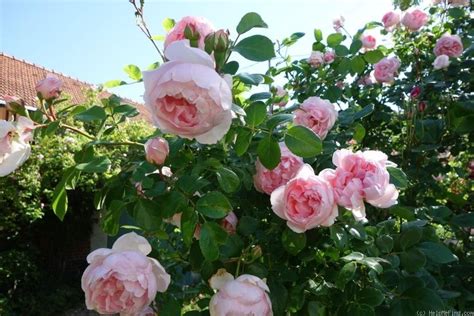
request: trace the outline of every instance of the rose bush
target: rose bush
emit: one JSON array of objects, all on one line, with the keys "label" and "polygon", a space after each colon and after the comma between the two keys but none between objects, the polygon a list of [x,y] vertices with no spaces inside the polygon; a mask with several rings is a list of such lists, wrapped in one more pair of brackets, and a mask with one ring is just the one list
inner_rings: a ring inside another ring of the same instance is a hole
[{"label": "rose bush", "polygon": [[[91,140],[78,154],[77,164],[66,171],[54,194],[53,210],[61,218],[68,208],[66,190],[82,172],[101,173],[108,171],[113,161],[100,154],[100,146],[133,146],[143,149],[143,156],[122,160],[120,173],[110,178],[95,198],[104,231],[112,235],[118,232],[121,213],[128,213],[134,220],[132,228],[142,231],[152,245],[140,259],[149,253],[159,260],[170,279],[150,307],[161,315],[288,315],[381,314],[408,315],[435,310],[465,310],[472,301],[472,192],[471,168],[473,107],[472,102],[472,27],[467,9],[446,2],[426,9],[411,9],[411,1],[395,1],[395,6],[405,12],[399,27],[399,14],[392,12],[380,21],[369,22],[353,35],[347,33],[342,16],[333,22],[337,32],[324,37],[322,31],[316,28],[310,57],[295,61],[281,53],[281,47],[290,47],[305,34],[295,33],[275,44],[263,35],[247,35],[251,30],[268,26],[257,13],[247,13],[232,32],[222,30],[202,32],[187,18],[177,23],[174,30],[185,30],[175,39],[170,31],[162,62],[155,70],[141,72],[138,66],[130,65],[125,69],[132,80],[144,82],[144,100],[157,130],[149,139],[161,137],[160,159],[151,158],[141,142],[111,142],[107,131],[134,114],[133,109],[111,100],[88,109],[78,108],[55,113],[55,98],[42,100],[34,120],[38,130],[70,129]],[[123,259],[111,264],[84,287],[90,307],[103,312],[112,304],[115,312],[148,313],[154,287],[146,293],[151,274],[137,262]],[[234,53],[255,62],[270,61],[265,74],[239,72],[239,63],[231,58]],[[67,125],[62,119],[69,116],[85,122],[96,120],[103,123],[95,134]],[[392,44],[386,47],[363,39],[368,30],[390,37]],[[116,252],[108,249],[84,274],[85,281]],[[273,88],[281,80],[290,104],[275,107],[285,96]],[[143,2],[132,1],[138,20],[143,19]],[[253,86],[266,85],[267,91],[253,92]],[[107,86],[126,82],[115,80]],[[448,60],[435,60],[444,55]]]}]

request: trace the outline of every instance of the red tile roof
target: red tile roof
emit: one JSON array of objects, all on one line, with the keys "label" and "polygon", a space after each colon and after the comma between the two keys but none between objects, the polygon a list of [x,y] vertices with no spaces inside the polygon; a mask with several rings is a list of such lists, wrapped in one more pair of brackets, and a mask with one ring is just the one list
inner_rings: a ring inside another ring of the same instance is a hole
[{"label": "red tile roof", "polygon": [[[24,100],[26,105],[33,106],[37,103],[35,86],[38,81],[46,77],[48,73],[56,74],[63,83],[62,87],[63,95],[70,97],[71,102],[75,104],[84,103],[86,99],[84,92],[90,89],[94,89],[94,85],[75,78],[70,77],[63,74],[26,61],[0,52],[0,100],[3,95],[15,96]],[[134,105],[142,113],[146,116],[143,105],[122,97],[122,102]],[[100,96],[106,97],[111,94],[105,90]]]}]

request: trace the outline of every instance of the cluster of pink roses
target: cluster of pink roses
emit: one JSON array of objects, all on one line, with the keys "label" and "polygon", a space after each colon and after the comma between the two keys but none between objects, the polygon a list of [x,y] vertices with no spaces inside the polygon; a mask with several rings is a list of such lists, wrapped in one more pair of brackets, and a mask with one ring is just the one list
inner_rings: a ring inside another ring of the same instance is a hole
[{"label": "cluster of pink roses", "polygon": [[313,51],[307,61],[309,65],[310,65],[315,68],[317,68],[325,64],[330,64],[334,61],[336,56],[334,51],[330,50],[330,51],[323,52],[319,51]]}]

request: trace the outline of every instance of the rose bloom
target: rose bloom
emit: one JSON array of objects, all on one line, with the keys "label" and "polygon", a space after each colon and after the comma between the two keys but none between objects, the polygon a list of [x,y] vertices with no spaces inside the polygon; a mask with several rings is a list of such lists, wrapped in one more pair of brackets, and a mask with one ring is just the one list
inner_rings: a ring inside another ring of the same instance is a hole
[{"label": "rose bloom", "polygon": [[38,93],[40,94],[43,99],[47,100],[51,100],[59,97],[59,96],[61,92],[62,83],[60,79],[55,75],[51,74],[47,74],[46,78],[45,78],[41,80],[37,83],[35,88]]},{"label": "rose bloom", "polygon": [[324,139],[331,128],[333,127],[338,116],[338,113],[335,108],[334,105],[327,100],[316,97],[310,97],[301,104],[300,108],[295,111],[294,124],[304,126],[312,130],[318,135],[320,139]]},{"label": "rose bloom", "polygon": [[118,238],[111,249],[101,248],[94,251],[87,256],[87,261],[89,265],[84,272],[81,282],[85,295],[87,309],[95,310],[101,314],[137,315],[147,308],[154,299],[157,292],[165,292],[170,282],[170,277],[158,261],[146,256],[151,252],[152,248],[146,239],[132,232]]},{"label": "rose bloom", "polygon": [[220,288],[218,292],[211,298],[209,305],[210,316],[273,316],[271,301],[268,294],[270,290],[264,281],[257,277],[252,275],[244,274],[233,280],[225,282]]},{"label": "rose bloom", "polygon": [[417,31],[428,22],[429,17],[426,13],[418,9],[416,9],[409,12],[406,12],[403,17],[401,21],[401,23],[411,31]]},{"label": "rose bloom", "polygon": [[313,170],[310,165],[305,164],[298,172],[294,178],[290,180],[287,184],[276,189],[271,195],[271,203],[273,212],[281,218],[287,221],[287,226],[296,233],[302,233],[310,229],[320,226],[331,226],[334,222],[338,214],[337,204],[335,203],[333,191],[328,182],[323,178],[315,175]]},{"label": "rose bloom", "polygon": [[461,40],[459,36],[446,34],[437,40],[434,50],[435,55],[438,56],[442,55],[446,55],[450,57],[460,57],[463,52],[463,45]]},{"label": "rose bloom", "polygon": [[389,161],[387,156],[383,153],[379,151],[359,151],[355,153],[349,150],[343,149],[335,151],[332,160],[337,169],[324,169],[319,175],[331,184],[333,188],[336,202],[340,205],[352,211],[355,218],[359,220],[364,219],[366,215],[365,210],[364,200],[374,206],[381,208],[387,208],[397,203],[398,192],[394,185],[389,183],[390,176],[387,170],[387,166],[395,166],[395,164]]},{"label": "rose bloom", "polygon": [[31,153],[31,147],[29,143],[32,139],[33,135],[34,123],[28,118],[20,116],[16,122],[12,122],[3,120],[0,120],[0,178],[11,173],[21,166],[29,157]]},{"label": "rose bloom", "polygon": [[386,83],[390,83],[394,81],[395,75],[397,75],[400,66],[400,62],[397,57],[386,57],[374,65],[374,76],[377,81],[381,83],[385,82]]},{"label": "rose bloom", "polygon": [[221,220],[221,227],[225,230],[230,234],[235,234],[237,228],[238,220],[238,219],[234,212],[230,211],[225,218]]},{"label": "rose bloom", "polygon": [[184,17],[178,22],[175,25],[166,36],[164,44],[165,49],[173,42],[182,40],[186,39],[184,33],[187,25],[193,32],[199,34],[198,47],[203,50],[205,46],[205,37],[215,31],[213,26],[207,19],[200,17],[196,17],[188,16]]},{"label": "rose bloom", "polygon": [[281,98],[281,100],[280,102],[274,104],[280,107],[284,107],[288,102],[288,97],[287,99],[288,93],[283,87],[282,87],[278,85],[274,87],[274,93],[276,97]]},{"label": "rose bloom", "polygon": [[311,66],[316,68],[319,67],[324,64],[324,55],[322,52],[318,51],[313,51],[307,61]]},{"label": "rose bloom", "polygon": [[370,75],[368,75],[360,77],[358,81],[357,82],[359,85],[366,86],[372,85],[374,83]]},{"label": "rose bloom", "polygon": [[326,64],[330,64],[335,60],[335,56],[336,56],[334,51],[330,50],[332,51],[329,51],[325,52],[323,57],[324,61]]},{"label": "rose bloom", "polygon": [[340,31],[344,26],[345,18],[342,16],[339,17],[333,20],[333,27],[336,32],[340,32]]},{"label": "rose bloom", "polygon": [[155,70],[143,72],[143,79],[145,87],[144,100],[155,123],[164,133],[170,133],[189,139],[194,139],[203,144],[215,144],[226,134],[230,127],[232,119],[232,113],[231,109],[232,101],[231,89],[227,82],[214,70],[214,63],[211,57],[202,50],[190,47],[188,40],[172,42],[165,51],[168,61]]},{"label": "rose bloom", "polygon": [[360,39],[362,41],[362,45],[365,49],[369,50],[375,48],[376,44],[376,38],[371,35],[362,35]]},{"label": "rose bloom", "polygon": [[446,55],[441,55],[437,56],[433,63],[433,68],[437,70],[446,68],[449,66],[450,62],[449,57]]},{"label": "rose bloom", "polygon": [[148,162],[160,165],[164,163],[169,153],[169,147],[168,143],[165,138],[157,137],[156,138],[150,139],[145,143],[145,148],[146,158]]},{"label": "rose bloom", "polygon": [[382,17],[382,24],[383,22],[385,28],[387,31],[391,31],[399,25],[400,21],[400,17],[399,13],[392,11],[388,12]]},{"label": "rose bloom", "polygon": [[303,164],[304,164],[303,159],[291,153],[284,143],[279,143],[281,154],[280,162],[274,170],[269,170],[262,165],[258,159],[256,162],[256,173],[253,178],[255,187],[259,192],[263,192],[269,195],[278,187],[287,183],[298,171]]}]

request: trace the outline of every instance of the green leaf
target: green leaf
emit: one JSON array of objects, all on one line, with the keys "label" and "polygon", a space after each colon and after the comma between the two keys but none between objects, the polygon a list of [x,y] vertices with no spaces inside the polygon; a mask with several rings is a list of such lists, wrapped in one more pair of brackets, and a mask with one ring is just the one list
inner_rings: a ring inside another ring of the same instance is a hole
[{"label": "green leaf", "polygon": [[216,261],[219,257],[219,244],[224,244],[227,238],[227,234],[220,226],[215,223],[211,222],[207,222],[202,225],[200,234],[199,245],[202,253],[205,258],[210,261]]},{"label": "green leaf", "polygon": [[357,268],[357,263],[352,261],[345,264],[337,275],[336,284],[339,289],[344,289],[345,285],[354,278]]},{"label": "green leaf", "polygon": [[[154,35],[150,38],[152,38],[152,40],[157,41],[165,41],[166,37],[165,35]],[[151,70],[153,69],[148,69]]]},{"label": "green leaf", "polygon": [[245,109],[246,115],[247,113],[246,119],[245,117],[247,123],[250,127],[254,127],[260,124],[265,120],[267,112],[266,111],[266,104],[260,101],[258,101],[253,103]]},{"label": "green leaf", "polygon": [[236,74],[239,68],[239,63],[236,61],[230,61],[223,66],[222,71],[227,74],[234,75]]},{"label": "green leaf", "polygon": [[390,176],[390,183],[394,184],[397,188],[405,188],[408,186],[408,182],[406,174],[400,169],[399,168],[391,167],[387,167],[387,171],[389,172]]},{"label": "green leaf", "polygon": [[389,235],[380,235],[376,240],[376,244],[379,249],[383,252],[386,253],[390,253],[392,250],[394,245],[394,241],[392,237]]},{"label": "green leaf", "polygon": [[189,246],[191,245],[196,227],[198,223],[198,216],[196,212],[195,212],[193,208],[189,207],[184,210],[181,217],[181,229],[184,243]]},{"label": "green leaf", "polygon": [[344,36],[340,33],[333,33],[328,36],[327,41],[328,46],[334,48],[340,44],[344,39]]},{"label": "green leaf", "polygon": [[252,61],[265,61],[275,57],[275,53],[274,48],[272,41],[268,38],[262,35],[254,35],[244,39],[237,43],[233,50],[237,52],[246,58]]},{"label": "green leaf", "polygon": [[239,221],[238,224],[237,229],[239,233],[245,236],[248,236],[252,234],[256,231],[258,226],[258,222],[255,218],[248,216],[242,216]]},{"label": "green leaf", "polygon": [[166,304],[163,304],[160,308],[160,316],[172,316],[181,315],[181,310],[182,302],[180,302],[174,298],[170,297],[172,298],[170,298],[166,300]]},{"label": "green leaf", "polygon": [[131,64],[125,66],[123,70],[132,80],[138,81],[142,79],[142,73],[139,67],[135,65]]},{"label": "green leaf", "polygon": [[268,26],[263,20],[260,15],[254,12],[249,12],[242,17],[236,28],[236,30],[238,34],[242,34],[247,32],[253,28],[267,28]]},{"label": "green leaf", "polygon": [[409,248],[418,243],[420,240],[422,236],[422,230],[418,227],[412,227],[403,231],[402,232],[399,239],[400,245],[404,250]]},{"label": "green leaf", "polygon": [[410,221],[415,219],[414,209],[412,208],[399,206],[397,205],[395,206],[394,206],[389,209],[390,213],[391,213],[399,217],[406,219]]},{"label": "green leaf", "polygon": [[351,44],[350,49],[350,53],[355,54],[362,48],[362,43],[359,39],[355,39]]},{"label": "green leaf", "polygon": [[457,225],[461,227],[474,227],[474,214],[473,212],[469,212],[471,213],[461,214],[457,215],[452,218],[451,223]]},{"label": "green leaf", "polygon": [[216,171],[217,179],[220,186],[224,191],[228,193],[235,192],[238,188],[240,184],[240,180],[236,173],[234,172],[230,169],[223,167]]},{"label": "green leaf", "polygon": [[60,121],[54,121],[50,123],[49,123],[45,130],[44,131],[44,136],[49,136],[54,134],[58,128],[60,124]]},{"label": "green leaf", "polygon": [[471,102],[456,102],[452,104],[448,107],[448,118],[449,126],[456,132],[460,134],[464,134],[471,133],[474,129],[474,124],[471,123],[474,121],[474,104],[471,100]]},{"label": "green leaf", "polygon": [[330,235],[335,244],[339,249],[344,248],[348,241],[347,234],[344,228],[338,225],[334,225],[330,227]]},{"label": "green leaf", "polygon": [[101,173],[106,172],[109,168],[111,164],[111,163],[110,159],[104,156],[100,157],[97,157],[87,162],[78,164],[74,167],[78,170],[89,173]]},{"label": "green leaf", "polygon": [[423,120],[417,120],[415,127],[415,134],[417,138],[423,143],[428,144],[438,144],[443,136],[444,128],[444,120],[440,119],[427,119]]},{"label": "green leaf", "polygon": [[257,86],[258,85],[264,81],[264,77],[262,75],[258,74],[241,73],[236,76],[242,83],[246,84],[253,85]]},{"label": "green leaf", "polygon": [[306,127],[302,126],[294,126],[288,130],[285,136],[285,143],[291,152],[298,156],[305,158],[310,158],[316,156],[322,152],[322,143],[318,136],[311,130]]},{"label": "green leaf", "polygon": [[187,206],[188,202],[185,196],[181,193],[177,191],[171,191],[159,196],[158,201],[159,207],[157,208],[160,212],[160,217],[165,218],[171,218],[174,214],[182,212],[185,207]]},{"label": "green leaf", "polygon": [[444,304],[442,299],[432,290],[428,288],[424,287],[411,287],[402,294],[403,297],[409,298],[412,303],[416,308],[417,311],[425,311],[423,314],[426,315],[430,315],[426,311],[440,311],[446,308]]},{"label": "green leaf", "polygon": [[365,257],[365,258],[359,261],[359,263],[363,264],[370,268],[379,274],[383,273],[383,269],[377,259],[370,257]]},{"label": "green leaf", "polygon": [[249,146],[253,136],[251,131],[243,128],[238,130],[234,148],[238,156],[242,156],[247,150]]},{"label": "green leaf", "polygon": [[437,263],[443,264],[453,262],[458,260],[456,256],[451,252],[449,248],[448,248],[442,244],[433,242],[422,242],[416,247],[420,250],[431,260]]},{"label": "green leaf", "polygon": [[122,212],[126,205],[126,203],[122,201],[117,200],[113,200],[107,208],[106,211],[101,218],[101,227],[103,231],[109,235],[115,235],[118,233],[120,226],[120,219]]},{"label": "green leaf", "polygon": [[371,64],[374,64],[378,62],[385,57],[384,56],[384,55],[380,50],[376,49],[377,50],[372,50],[365,53],[364,56],[365,61],[366,61]]},{"label": "green leaf", "polygon": [[364,71],[365,67],[365,62],[363,57],[359,56],[355,56],[351,61],[351,68],[352,72],[357,73],[361,73]]},{"label": "green leaf", "polygon": [[296,233],[291,230],[288,228],[286,228],[283,233],[282,236],[281,241],[282,239],[283,248],[289,253],[293,255],[297,255],[301,250],[303,250],[306,245],[306,235],[303,233]]},{"label": "green leaf", "polygon": [[102,85],[106,88],[111,88],[128,84],[124,81],[120,80],[110,80],[106,82]]},{"label": "green leaf", "polygon": [[356,260],[354,261],[359,261],[365,258],[365,255],[359,252],[352,252],[352,253],[348,255],[341,258],[342,259],[347,261],[351,261]]},{"label": "green leaf", "polygon": [[202,214],[208,217],[213,218],[223,218],[232,210],[232,206],[230,202],[225,195],[217,191],[213,191],[208,193],[199,199],[196,204],[196,210]]},{"label": "green leaf", "polygon": [[175,26],[175,20],[170,18],[166,18],[162,21],[162,25],[165,31],[168,32]]},{"label": "green leaf", "polygon": [[161,226],[161,219],[158,214],[159,205],[151,200],[145,199],[139,199],[135,205],[133,210],[132,215],[138,226],[139,226],[149,231],[153,231],[160,230]]},{"label": "green leaf", "polygon": [[357,141],[359,144],[363,140],[366,134],[366,131],[363,125],[359,123],[356,123],[353,128],[354,128],[354,130],[353,139]]},{"label": "green leaf", "polygon": [[272,116],[267,120],[266,124],[269,129],[272,130],[279,125],[289,122],[293,120],[293,115],[291,114],[277,114]]},{"label": "green leaf", "polygon": [[409,272],[415,272],[426,264],[426,258],[423,252],[422,253],[419,249],[413,248],[409,250],[401,253],[400,258],[401,265]]},{"label": "green leaf", "polygon": [[88,122],[98,120],[104,120],[106,117],[106,113],[104,109],[102,107],[95,105],[84,111],[80,113],[75,115],[76,119],[84,122]]},{"label": "green leaf", "polygon": [[314,29],[314,37],[317,42],[318,42],[322,41],[323,37],[322,31],[319,29]]},{"label": "green leaf", "polygon": [[275,168],[280,162],[281,153],[279,145],[277,141],[273,139],[273,137],[269,134],[260,141],[257,150],[258,157],[260,161],[266,168],[271,170]]},{"label": "green leaf", "polygon": [[249,97],[250,102],[251,101],[263,100],[268,99],[272,97],[272,94],[268,92],[261,92],[253,94]]},{"label": "green leaf", "polygon": [[385,298],[381,291],[377,289],[369,287],[363,289],[359,292],[357,292],[356,297],[356,301],[361,304],[366,304],[370,306],[377,306],[381,305]]},{"label": "green leaf", "polygon": [[281,45],[284,46],[288,47],[294,45],[297,41],[297,40],[301,38],[306,34],[301,32],[295,32],[297,33],[293,33],[290,37],[283,39]]},{"label": "green leaf", "polygon": [[348,48],[346,46],[342,45],[337,45],[335,48],[335,52],[337,56],[345,56],[349,54],[350,52]]},{"label": "green leaf", "polygon": [[372,307],[368,305],[364,304],[353,303],[349,303],[347,311],[347,315],[356,316],[373,316],[376,314],[375,313]]}]

